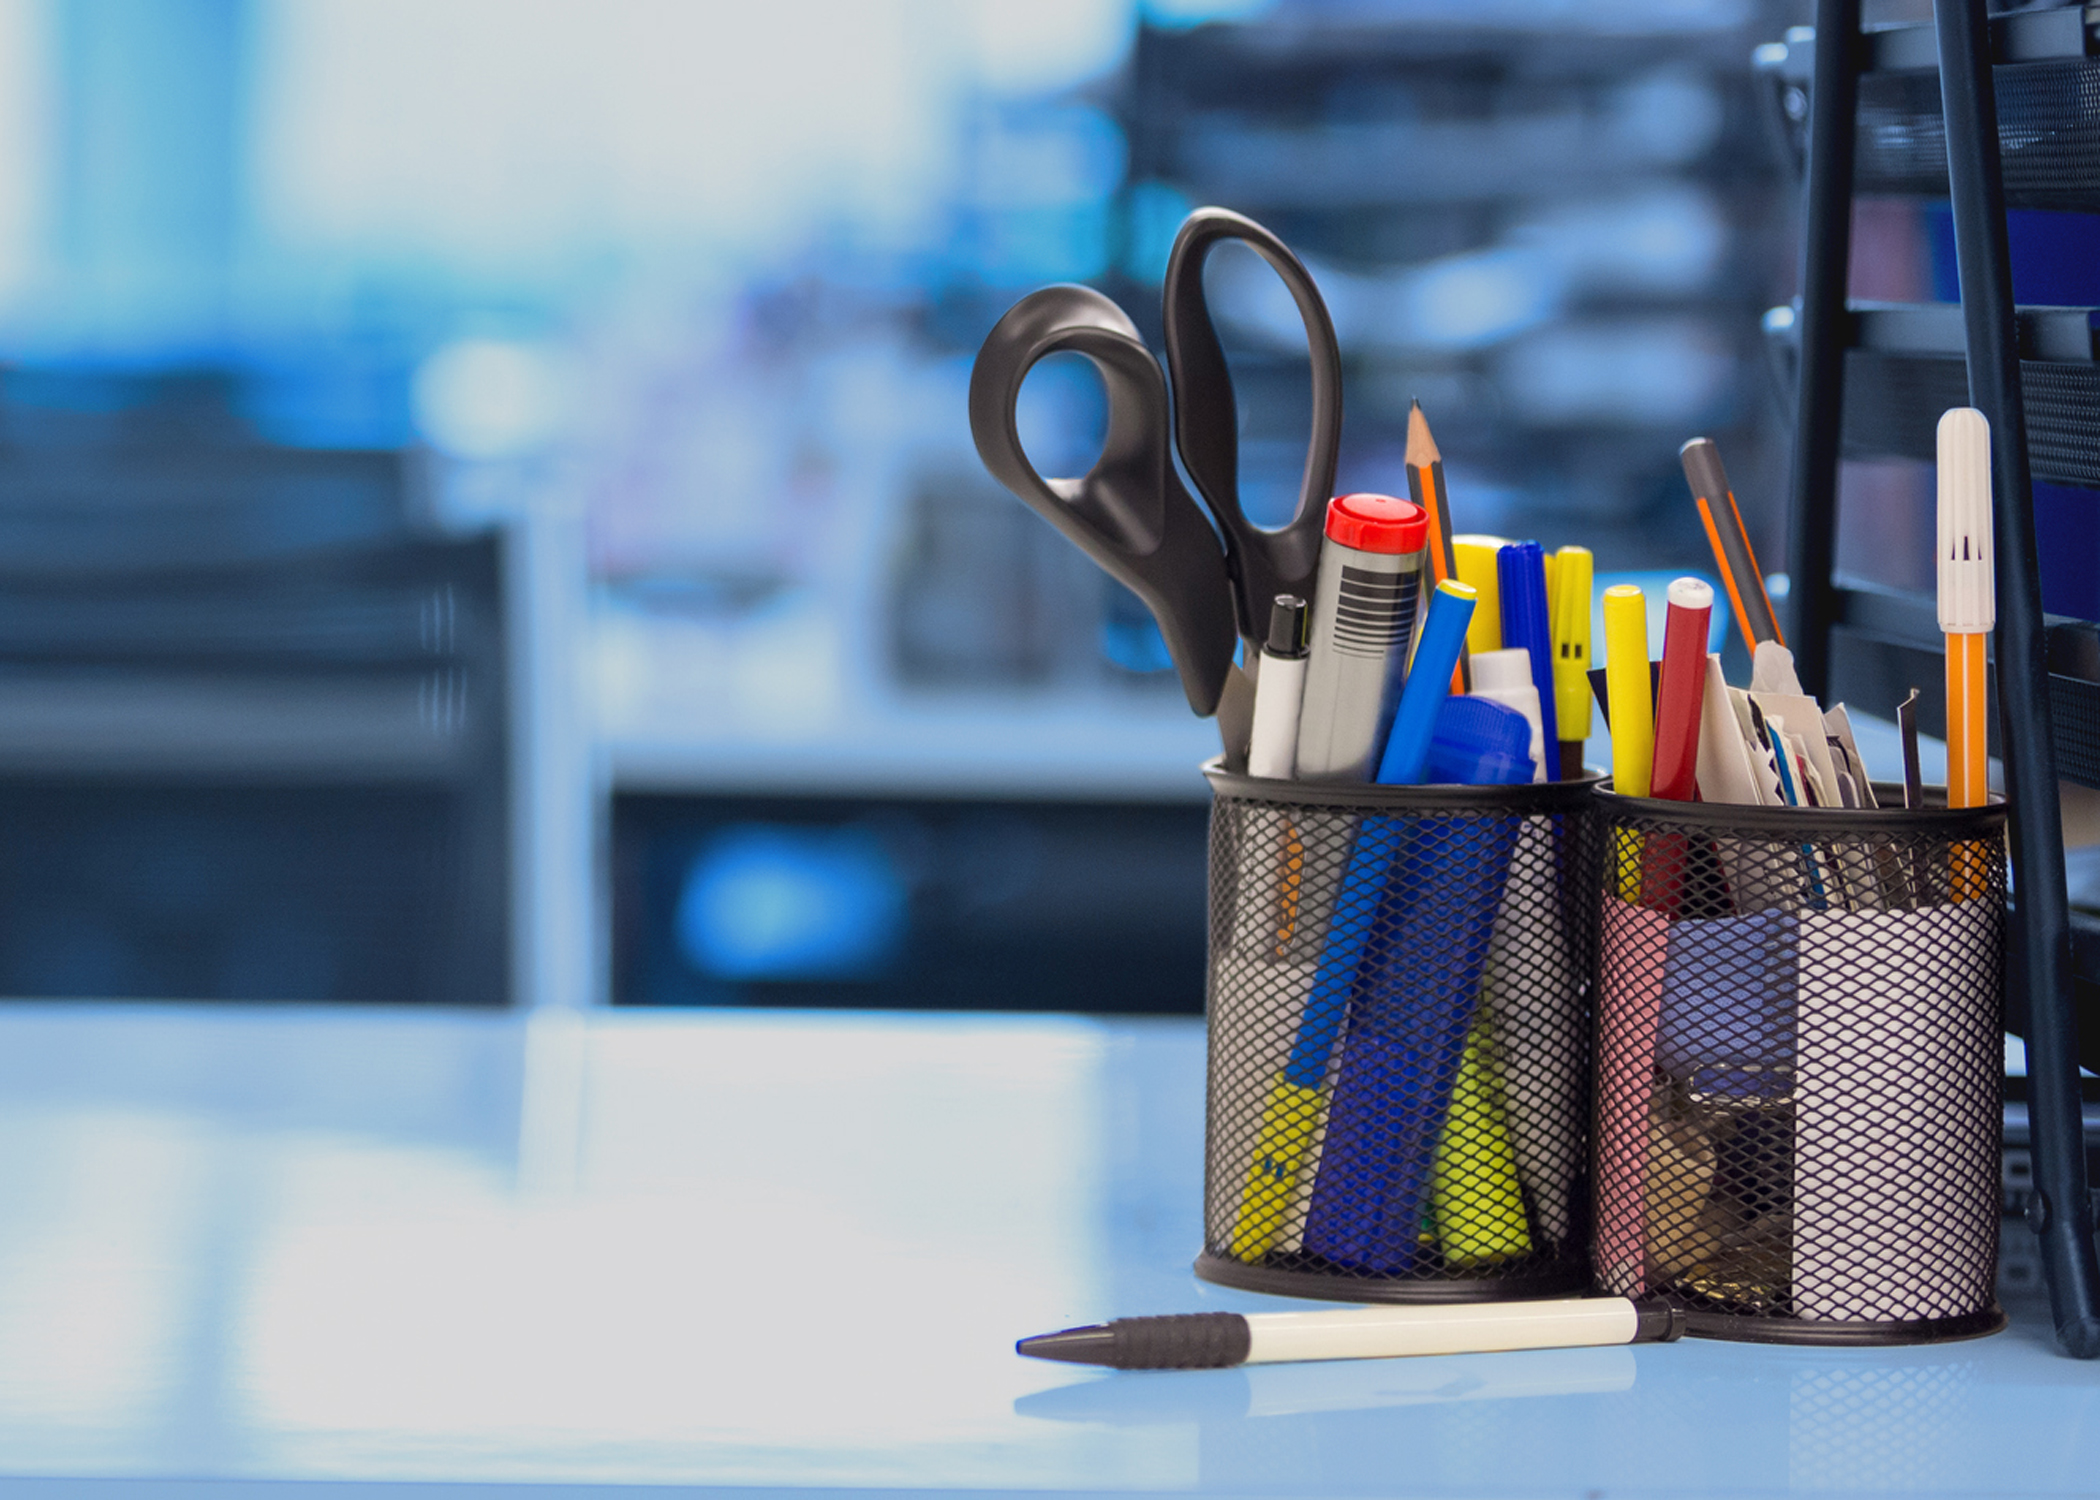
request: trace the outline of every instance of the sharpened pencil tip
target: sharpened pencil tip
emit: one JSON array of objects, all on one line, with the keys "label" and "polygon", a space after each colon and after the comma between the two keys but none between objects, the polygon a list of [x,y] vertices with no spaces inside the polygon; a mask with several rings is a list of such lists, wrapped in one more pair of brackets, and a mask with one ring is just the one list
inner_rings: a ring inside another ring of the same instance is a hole
[{"label": "sharpened pencil tip", "polygon": [[1440,452],[1431,434],[1427,420],[1417,399],[1410,408],[1405,458],[1405,463],[1421,467],[1440,462]]}]

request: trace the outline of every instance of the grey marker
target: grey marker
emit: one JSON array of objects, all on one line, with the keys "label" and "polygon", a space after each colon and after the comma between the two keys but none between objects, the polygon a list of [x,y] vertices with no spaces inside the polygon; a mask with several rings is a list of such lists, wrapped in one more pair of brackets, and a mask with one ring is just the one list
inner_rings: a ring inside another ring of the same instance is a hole
[{"label": "grey marker", "polygon": [[1410,502],[1380,495],[1357,494],[1330,501],[1311,617],[1308,662],[1295,764],[1299,780],[1361,783],[1370,779],[1382,753],[1397,704],[1416,623],[1428,526],[1425,511]]}]

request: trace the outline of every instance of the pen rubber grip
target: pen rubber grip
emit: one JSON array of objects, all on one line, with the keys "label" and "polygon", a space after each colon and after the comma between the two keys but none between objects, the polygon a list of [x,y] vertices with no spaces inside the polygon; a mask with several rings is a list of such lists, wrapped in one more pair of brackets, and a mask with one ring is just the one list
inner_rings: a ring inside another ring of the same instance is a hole
[{"label": "pen rubber grip", "polygon": [[1123,1369],[1192,1369],[1225,1368],[1244,1363],[1251,1346],[1251,1333],[1244,1315],[1216,1312],[1115,1319],[1108,1326],[1115,1338],[1112,1367]]}]

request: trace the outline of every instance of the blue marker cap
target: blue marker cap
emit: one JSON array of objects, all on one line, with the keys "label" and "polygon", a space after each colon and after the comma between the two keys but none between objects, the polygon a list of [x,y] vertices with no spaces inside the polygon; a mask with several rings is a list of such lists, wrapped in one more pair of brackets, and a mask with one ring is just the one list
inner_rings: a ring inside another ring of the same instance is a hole
[{"label": "blue marker cap", "polygon": [[1445,699],[1436,718],[1427,758],[1427,781],[1436,784],[1489,785],[1527,783],[1532,780],[1536,766],[1530,753],[1531,730],[1523,712],[1486,698],[1461,696]]},{"label": "blue marker cap", "polygon": [[1522,647],[1529,651],[1533,680],[1539,692],[1544,745],[1549,759],[1557,753],[1556,700],[1543,549],[1537,541],[1518,541],[1505,546],[1497,553],[1498,581],[1501,602],[1503,643],[1505,647]]},{"label": "blue marker cap", "polygon": [[1421,782],[1438,705],[1447,697],[1478,597],[1474,588],[1453,579],[1436,585],[1394,717],[1375,780],[1382,784],[1413,784]]}]

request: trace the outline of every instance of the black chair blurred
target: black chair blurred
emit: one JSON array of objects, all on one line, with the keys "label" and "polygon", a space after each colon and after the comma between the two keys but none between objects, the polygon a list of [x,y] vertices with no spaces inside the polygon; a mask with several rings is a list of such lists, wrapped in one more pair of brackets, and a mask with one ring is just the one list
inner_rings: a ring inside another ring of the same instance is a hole
[{"label": "black chair blurred", "polygon": [[408,454],[280,448],[254,441],[237,418],[238,383],[226,377],[11,373],[0,374],[0,995],[504,1003],[510,995],[510,776],[501,543],[496,535],[448,536],[420,520]]}]

